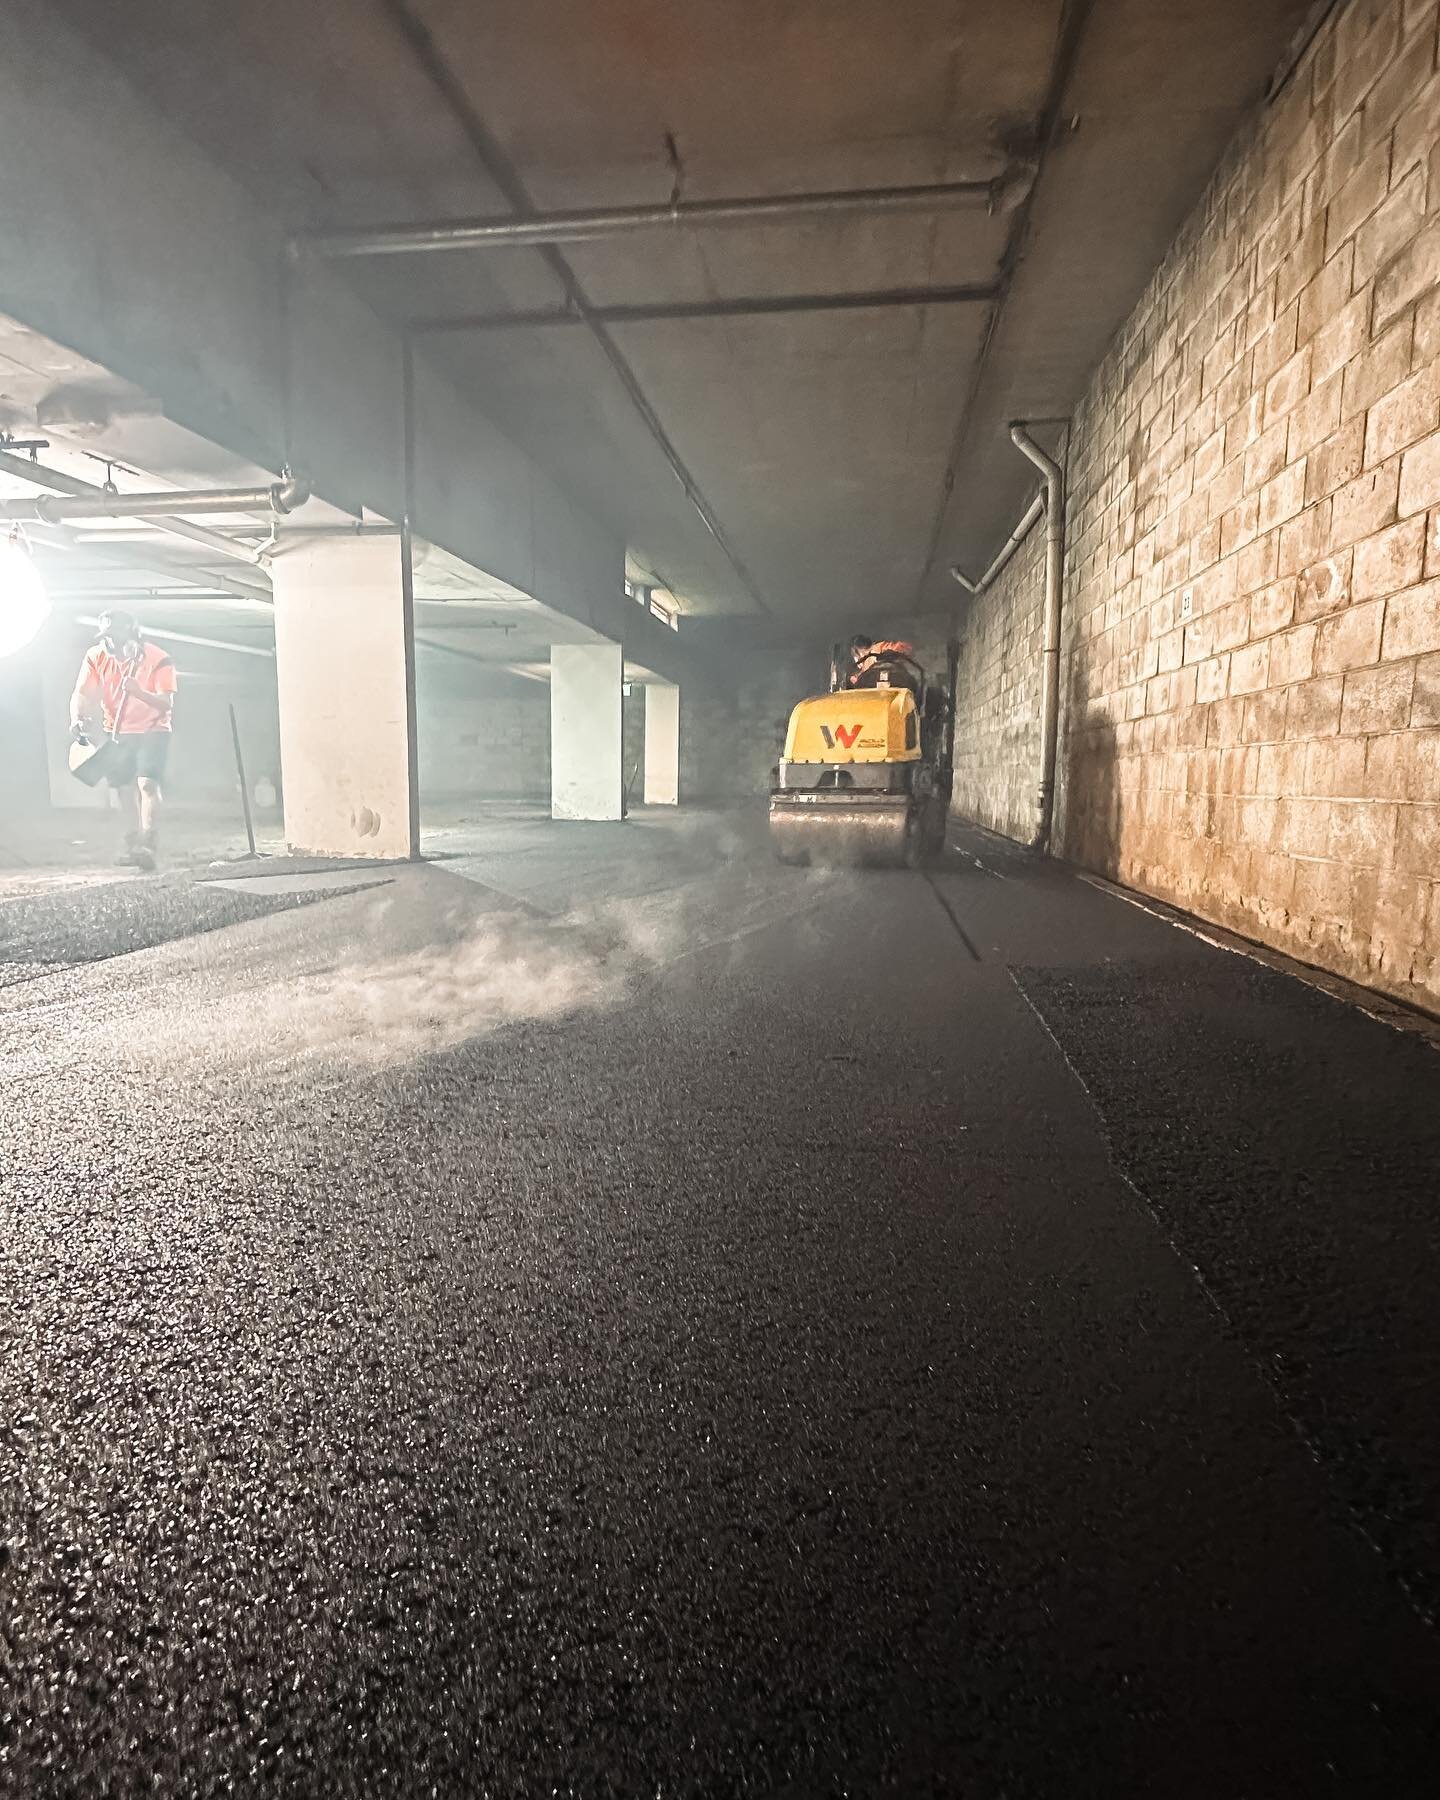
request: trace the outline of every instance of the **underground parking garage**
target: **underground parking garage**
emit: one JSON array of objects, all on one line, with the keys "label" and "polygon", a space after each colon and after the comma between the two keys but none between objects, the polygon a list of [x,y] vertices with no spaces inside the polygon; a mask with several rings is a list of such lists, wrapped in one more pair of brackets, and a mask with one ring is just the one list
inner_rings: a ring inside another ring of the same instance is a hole
[{"label": "underground parking garage", "polygon": [[1267,0],[1190,10],[1111,0],[768,6],[323,0],[303,29],[278,5],[11,0],[0,94],[13,154],[0,161],[0,1057],[5,1086],[0,1294],[0,1791],[29,1793],[1419,1794],[1432,1788],[1440,1694],[1440,1335],[1435,1320],[1440,924],[1440,11],[1433,0]]}]

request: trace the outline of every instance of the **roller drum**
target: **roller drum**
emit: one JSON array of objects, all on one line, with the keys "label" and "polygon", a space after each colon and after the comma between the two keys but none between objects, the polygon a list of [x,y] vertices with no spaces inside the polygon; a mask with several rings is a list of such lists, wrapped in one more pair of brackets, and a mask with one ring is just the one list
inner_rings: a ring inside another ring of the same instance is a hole
[{"label": "roller drum", "polygon": [[777,857],[787,863],[820,866],[862,867],[866,866],[905,867],[915,860],[916,832],[910,806],[876,806],[829,800],[802,804],[788,803],[772,804],[770,815],[771,842]]}]

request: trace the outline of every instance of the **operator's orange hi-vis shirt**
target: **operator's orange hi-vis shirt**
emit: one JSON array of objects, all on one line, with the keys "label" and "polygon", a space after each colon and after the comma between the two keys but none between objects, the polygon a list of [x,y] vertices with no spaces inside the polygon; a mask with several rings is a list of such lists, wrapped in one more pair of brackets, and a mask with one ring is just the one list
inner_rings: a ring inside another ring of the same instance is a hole
[{"label": "operator's orange hi-vis shirt", "polygon": [[125,675],[131,674],[142,688],[154,693],[174,695],[176,691],[176,673],[172,659],[155,644],[146,642],[134,664],[122,661],[98,644],[86,654],[79,685],[85,695],[100,694],[105,731],[115,732],[117,717],[121,734],[171,730],[171,712],[167,709],[156,709],[137,697],[123,698],[122,691]]}]

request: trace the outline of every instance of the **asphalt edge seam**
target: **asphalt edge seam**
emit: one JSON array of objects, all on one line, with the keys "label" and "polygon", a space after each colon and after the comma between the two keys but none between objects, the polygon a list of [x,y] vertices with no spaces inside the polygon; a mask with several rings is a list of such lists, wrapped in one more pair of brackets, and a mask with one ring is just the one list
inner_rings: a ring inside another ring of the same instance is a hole
[{"label": "asphalt edge seam", "polygon": [[1133,1196],[1155,1226],[1167,1248],[1189,1274],[1227,1336],[1266,1389],[1279,1417],[1284,1421],[1319,1472],[1327,1499],[1338,1509],[1347,1525],[1373,1553],[1387,1581],[1397,1587],[1414,1616],[1432,1631],[1440,1627],[1440,1621],[1413,1590],[1404,1572],[1391,1561],[1355,1507],[1330,1478],[1330,1467],[1302,1418],[1294,1412],[1271,1367],[1258,1355],[1236,1325],[1199,1266],[1183,1251],[1159,1210],[1121,1164],[1103,1108],[1038,1006],[1026,991],[1013,967],[1005,970],[1024,1004],[1028,1007],[1084,1095],[1105,1144],[1107,1161],[1114,1175]]}]

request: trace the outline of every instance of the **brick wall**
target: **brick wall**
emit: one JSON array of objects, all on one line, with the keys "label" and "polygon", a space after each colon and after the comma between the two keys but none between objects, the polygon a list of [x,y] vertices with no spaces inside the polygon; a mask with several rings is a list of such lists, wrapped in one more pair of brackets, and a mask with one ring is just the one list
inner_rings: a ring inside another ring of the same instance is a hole
[{"label": "brick wall", "polygon": [[550,714],[548,685],[532,684],[534,690],[512,696],[463,696],[433,682],[421,683],[417,700],[421,801],[463,801],[479,803],[487,799],[525,799],[548,805],[550,794]]},{"label": "brick wall", "polygon": [[993,587],[961,608],[956,691],[955,777],[951,809],[958,815],[1015,838],[1029,842],[1038,824],[1040,724],[1040,650],[1042,641],[1045,534],[1043,519],[1029,532]]},{"label": "brick wall", "polygon": [[[1311,961],[1431,1007],[1440,1007],[1440,18],[1437,0],[1351,0],[1328,21],[1288,84],[1236,143],[1098,371],[1075,417],[1070,448],[1059,827],[1065,855]],[[1008,716],[1016,760],[1035,766],[1020,695],[1006,714],[1004,638],[1029,624],[1001,625],[982,610],[970,623],[973,734],[964,747],[972,812],[1016,819],[996,770]],[[1038,600],[1038,583],[1015,597],[1022,614]]]},{"label": "brick wall", "polygon": [[683,687],[681,701],[681,800],[707,802],[756,799],[768,794],[772,770],[782,750],[785,722],[794,703],[806,695],[824,691],[829,646],[821,641],[816,648],[797,651],[761,646],[707,681],[694,680]]},{"label": "brick wall", "polygon": [[718,737],[735,730],[735,696],[715,683],[692,679],[682,687],[680,717],[680,802],[709,802],[730,796],[727,766],[714,750]]},{"label": "brick wall", "polygon": [[[780,756],[789,715],[797,700],[827,691],[830,643],[821,624],[810,641],[798,647],[789,644],[733,646],[723,663],[716,657],[708,679],[691,679],[681,691],[681,800],[716,803],[762,799],[769,791],[773,770]],[[864,622],[872,634],[910,641],[920,662],[931,672],[943,676],[946,668],[948,620],[934,616],[901,616],[882,613]]]}]

